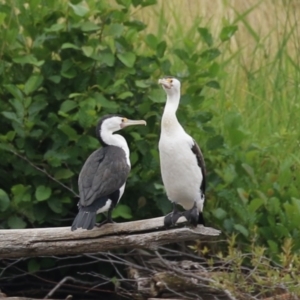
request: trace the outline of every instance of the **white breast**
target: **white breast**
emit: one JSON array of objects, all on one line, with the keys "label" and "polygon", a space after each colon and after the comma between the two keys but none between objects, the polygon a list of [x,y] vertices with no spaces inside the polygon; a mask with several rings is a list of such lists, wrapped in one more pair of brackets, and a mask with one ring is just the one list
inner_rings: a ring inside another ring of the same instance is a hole
[{"label": "white breast", "polygon": [[[109,210],[111,206],[112,201],[113,200],[109,199],[106,202],[106,204],[104,206],[97,210],[97,214],[105,212]],[[119,190],[120,192],[118,200],[118,204],[124,192],[126,183],[126,181],[120,188]]]},{"label": "white breast", "polygon": [[191,209],[196,201],[199,210],[202,211],[204,199],[202,197],[200,188],[203,178],[201,169],[198,165],[196,157],[191,149],[193,145],[193,139],[185,133],[181,126],[180,130],[171,133],[162,129],[162,131],[159,143],[160,161],[162,178],[169,200],[182,205],[184,209]]}]

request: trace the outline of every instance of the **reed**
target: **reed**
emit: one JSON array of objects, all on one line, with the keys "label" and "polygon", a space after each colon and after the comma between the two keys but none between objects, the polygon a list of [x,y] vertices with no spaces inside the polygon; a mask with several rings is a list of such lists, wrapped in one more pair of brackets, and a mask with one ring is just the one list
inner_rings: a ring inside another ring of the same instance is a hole
[{"label": "reed", "polygon": [[182,0],[168,1],[158,0],[158,4],[135,11],[131,13],[149,25],[146,30],[161,39],[166,40],[168,44],[167,54],[173,63],[174,74],[178,73],[182,67],[182,63],[173,54],[172,49],[176,47],[186,48],[188,42],[192,41],[196,50],[203,46],[197,31],[198,27],[208,27],[216,39],[222,27],[228,23],[238,25],[239,29],[223,52],[219,61],[225,68],[227,75],[220,78],[221,90],[204,104],[205,108],[210,108],[215,114],[214,120],[219,127],[226,140],[230,143],[230,126],[229,116],[236,115],[241,129],[247,136],[246,144],[256,143],[262,147],[266,147],[279,156],[284,156],[288,152],[298,153],[299,146],[298,142],[300,123],[300,99],[299,95],[300,77],[299,67],[300,29],[298,22],[300,18],[300,3],[296,0],[278,1],[268,0],[235,0],[231,1],[221,0],[216,1],[206,0]]}]

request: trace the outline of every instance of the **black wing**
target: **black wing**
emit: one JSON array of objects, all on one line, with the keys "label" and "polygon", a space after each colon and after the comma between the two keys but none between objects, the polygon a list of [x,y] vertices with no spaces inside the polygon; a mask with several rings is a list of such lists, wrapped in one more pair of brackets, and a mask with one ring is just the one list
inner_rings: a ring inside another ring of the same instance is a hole
[{"label": "black wing", "polygon": [[206,186],[206,168],[204,158],[202,152],[200,148],[196,142],[197,141],[193,140],[194,144],[192,148],[191,149],[196,156],[198,164],[198,165],[201,169],[203,178],[200,188],[203,194],[205,194]]},{"label": "black wing", "polygon": [[130,171],[130,167],[127,163],[124,150],[119,147],[113,146],[109,146],[102,148],[95,151],[88,157],[80,173],[78,182],[80,197],[80,204],[83,206],[91,205],[96,199],[109,195],[121,187],[125,182]]}]

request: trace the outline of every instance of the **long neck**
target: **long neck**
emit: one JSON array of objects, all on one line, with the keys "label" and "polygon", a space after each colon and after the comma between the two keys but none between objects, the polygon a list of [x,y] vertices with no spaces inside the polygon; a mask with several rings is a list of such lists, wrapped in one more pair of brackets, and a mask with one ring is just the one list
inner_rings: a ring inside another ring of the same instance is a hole
[{"label": "long neck", "polygon": [[128,145],[124,137],[118,134],[113,134],[112,132],[106,131],[101,131],[99,137],[99,139],[102,145],[105,146],[115,146],[119,147],[123,149],[125,153],[127,162],[130,167],[130,158],[129,160],[130,153]]},{"label": "long neck", "polygon": [[176,129],[181,128],[181,126],[177,119],[176,114],[177,109],[178,109],[180,98],[180,94],[178,93],[179,94],[167,95],[167,99],[162,119],[162,131],[169,132],[169,133]]}]

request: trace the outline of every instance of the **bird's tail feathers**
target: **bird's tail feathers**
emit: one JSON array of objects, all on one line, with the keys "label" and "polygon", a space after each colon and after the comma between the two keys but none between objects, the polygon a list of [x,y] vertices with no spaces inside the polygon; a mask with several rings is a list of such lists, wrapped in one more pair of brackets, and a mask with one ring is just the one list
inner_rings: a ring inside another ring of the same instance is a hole
[{"label": "bird's tail feathers", "polygon": [[72,226],[71,227],[71,231],[73,231],[79,228],[90,230],[94,228],[96,221],[96,212],[87,211],[83,208],[81,207],[76,217],[73,222]]}]

